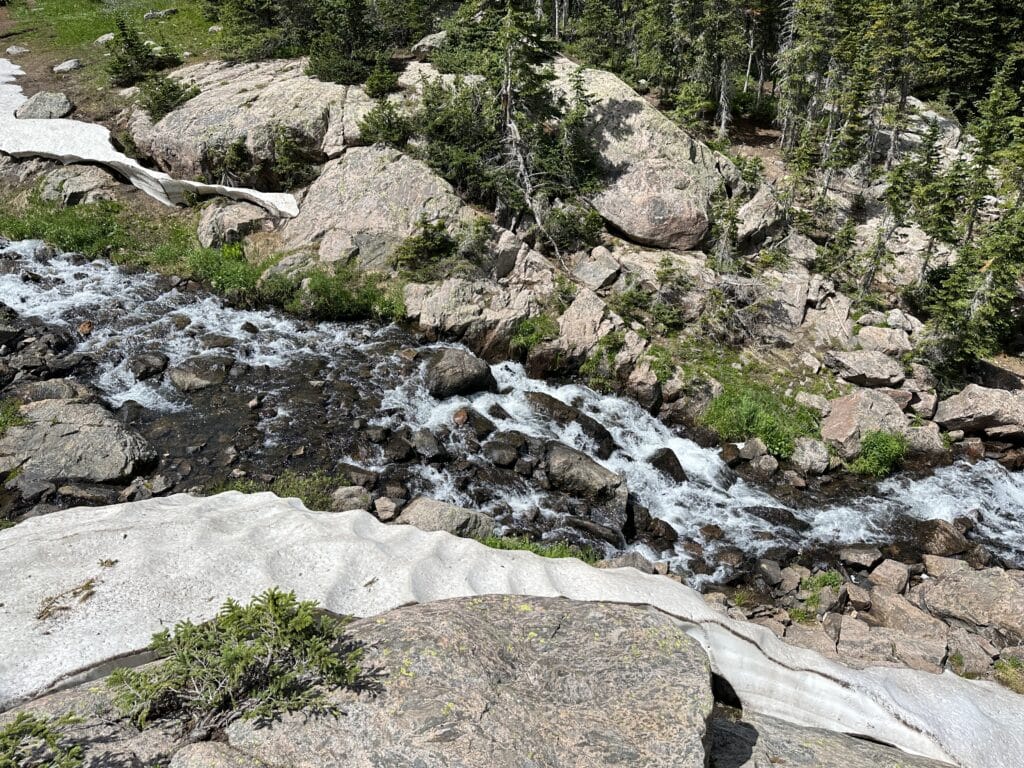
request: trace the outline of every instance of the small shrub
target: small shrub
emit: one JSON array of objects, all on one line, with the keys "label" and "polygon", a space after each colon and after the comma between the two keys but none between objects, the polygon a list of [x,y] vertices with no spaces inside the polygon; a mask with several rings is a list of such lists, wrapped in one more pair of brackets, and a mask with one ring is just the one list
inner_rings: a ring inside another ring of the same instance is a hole
[{"label": "small shrub", "polygon": [[359,124],[361,143],[372,144],[382,143],[398,148],[402,148],[407,144],[413,133],[413,128],[410,120],[399,113],[389,101],[382,101],[369,111]]},{"label": "small shrub", "polygon": [[275,185],[281,190],[290,190],[305,186],[314,180],[319,173],[320,155],[304,145],[295,131],[280,126],[274,132],[273,145],[273,156],[271,172]]},{"label": "small shrub", "polygon": [[253,173],[255,161],[243,137],[224,147],[216,150],[205,159],[206,170],[205,175],[208,182],[230,185],[237,185],[249,180]]},{"label": "small shrub", "polygon": [[589,386],[598,391],[607,392],[614,390],[615,382],[614,359],[625,343],[625,335],[623,331],[614,331],[601,338],[579,370]]},{"label": "small shrub", "polygon": [[528,551],[540,556],[548,558],[576,558],[591,564],[596,563],[600,558],[599,554],[590,548],[580,547],[562,542],[535,542],[523,537],[509,537],[489,536],[481,541],[487,546],[495,549]]},{"label": "small shrub", "polygon": [[752,382],[729,382],[724,385],[722,393],[713,399],[703,416],[704,424],[713,429],[725,440],[744,440],[754,437],[761,438],[770,453],[781,458],[788,458],[792,455],[797,437],[817,435],[819,429],[818,416],[814,411],[798,404],[790,398],[778,395],[765,385]]},{"label": "small shrub", "polygon": [[570,205],[551,209],[545,217],[544,228],[558,249],[573,252],[596,245],[600,240],[600,236],[603,229],[603,219],[593,208]]},{"label": "small shrub", "polygon": [[199,89],[194,86],[188,87],[169,77],[158,75],[151,75],[141,82],[139,89],[139,101],[141,106],[150,116],[153,121],[157,122],[182,104],[199,94]]},{"label": "small shrub", "polygon": [[84,751],[81,745],[68,742],[63,733],[65,726],[78,722],[76,717],[70,715],[55,719],[43,718],[30,713],[18,713],[10,723],[0,729],[0,768],[78,768],[84,764]]},{"label": "small shrub", "polygon": [[995,662],[994,667],[994,676],[997,681],[1019,694],[1024,695],[1024,661],[1016,657],[1012,657],[1007,659],[1001,659]]},{"label": "small shrub", "polygon": [[229,598],[213,621],[197,625],[187,620],[154,636],[150,648],[164,661],[159,665],[138,669],[118,669],[108,680],[115,693],[114,704],[141,729],[154,720],[177,719],[189,738],[203,737],[237,719],[266,720],[283,713],[301,710],[313,714],[337,714],[337,709],[329,702],[320,686],[351,686],[359,675],[359,650],[338,651],[346,619],[339,621],[317,610],[315,601],[298,601],[294,594],[270,589],[243,606]]},{"label": "small shrub", "polygon": [[218,490],[234,490],[246,493],[255,493],[269,491],[283,498],[298,498],[311,510],[325,511],[330,509],[332,492],[340,487],[348,484],[348,479],[342,475],[331,475],[321,472],[315,472],[307,474],[286,470],[271,482],[264,482],[247,478],[234,479]]},{"label": "small shrub", "polygon": [[848,466],[851,472],[863,475],[881,478],[887,476],[899,467],[906,455],[908,448],[907,439],[901,435],[879,431],[875,431],[867,434],[862,438],[860,455]]},{"label": "small shrub", "polygon": [[21,405],[18,400],[11,398],[0,400],[0,437],[4,436],[10,428],[24,425],[28,422],[20,412]]},{"label": "small shrub", "polygon": [[518,323],[510,342],[510,348],[513,353],[528,353],[540,343],[557,338],[559,331],[559,325],[555,320],[545,315],[524,318]]},{"label": "small shrub", "polygon": [[446,222],[442,220],[433,221],[423,218],[419,224],[419,230],[405,239],[394,252],[391,261],[393,266],[408,273],[415,280],[426,282],[437,277],[438,266],[456,253],[458,242],[448,231]]},{"label": "small shrub", "polygon": [[304,276],[301,289],[283,306],[286,310],[310,319],[328,321],[357,320],[372,318],[398,321],[403,318],[405,310],[400,283],[386,286],[384,275],[364,273],[351,265],[340,265],[332,272],[318,270]]},{"label": "small shrub", "polygon": [[307,75],[325,82],[332,82],[345,85],[355,85],[365,82],[370,72],[370,67],[366,60],[356,57],[337,46],[332,35],[326,35],[313,43],[310,51]]},{"label": "small shrub", "polygon": [[182,59],[171,52],[156,53],[144,43],[141,36],[125,16],[119,16],[115,23],[114,40],[107,45],[110,57],[107,67],[111,82],[114,86],[127,87],[140,82],[155,72],[180,64]]},{"label": "small shrub", "polygon": [[365,81],[364,88],[366,94],[372,98],[381,98],[398,89],[399,75],[391,70],[387,57],[379,57],[374,67]]}]

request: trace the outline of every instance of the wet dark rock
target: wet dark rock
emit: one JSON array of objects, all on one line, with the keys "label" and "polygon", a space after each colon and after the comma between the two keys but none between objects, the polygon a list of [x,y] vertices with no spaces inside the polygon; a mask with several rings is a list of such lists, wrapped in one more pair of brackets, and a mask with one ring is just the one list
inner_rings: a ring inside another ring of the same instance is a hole
[{"label": "wet dark rock", "polygon": [[172,384],[184,393],[195,392],[223,384],[234,362],[232,358],[226,356],[212,355],[194,357],[168,369],[168,375]]},{"label": "wet dark rock", "polygon": [[418,429],[412,435],[410,441],[416,453],[428,462],[441,461],[448,457],[445,449],[434,435],[428,429]]},{"label": "wet dark rock", "polygon": [[579,496],[594,499],[607,498],[625,485],[622,477],[600,465],[586,454],[552,440],[546,447],[548,475],[554,488]]},{"label": "wet dark rock", "polygon": [[483,439],[495,431],[495,424],[489,419],[474,409],[470,408],[457,410],[452,419],[457,426],[468,426],[473,432],[478,439]]},{"label": "wet dark rock", "polygon": [[434,355],[427,365],[424,376],[427,389],[432,397],[443,399],[458,395],[468,395],[483,391],[495,391],[498,387],[487,363],[466,350],[458,349],[444,349]]},{"label": "wet dark rock", "polygon": [[118,502],[119,492],[117,488],[109,486],[86,484],[65,484],[58,487],[57,491],[59,495],[72,500],[77,503],[92,505],[106,505]]},{"label": "wet dark rock", "polygon": [[387,438],[388,432],[385,428],[378,426],[372,426],[365,429],[362,434],[365,439],[374,444],[382,444]]},{"label": "wet dark rock", "polygon": [[537,460],[531,456],[525,456],[516,461],[514,468],[516,473],[524,477],[530,477],[534,472],[537,466]]},{"label": "wet dark rock", "polygon": [[739,447],[733,443],[727,443],[721,447],[720,456],[723,462],[729,467],[736,467],[742,460]]},{"label": "wet dark rock", "polygon": [[136,378],[141,381],[158,377],[163,374],[168,364],[168,359],[167,355],[157,352],[148,352],[136,356],[131,359],[128,364],[129,369]]},{"label": "wet dark rock", "polygon": [[675,452],[670,448],[666,447],[658,450],[647,459],[649,463],[661,472],[678,483],[683,483],[687,481],[687,476]]},{"label": "wet dark rock", "polygon": [[799,519],[794,513],[787,509],[781,508],[762,506],[744,507],[744,513],[753,515],[774,525],[788,528],[797,532],[802,532],[810,529],[811,525]]},{"label": "wet dark rock", "polygon": [[483,446],[483,452],[485,457],[492,463],[499,467],[510,467],[515,465],[519,457],[518,452],[515,447],[499,437],[490,441]]},{"label": "wet dark rock", "polygon": [[963,534],[947,521],[939,519],[918,522],[914,527],[915,541],[923,553],[947,557],[963,553],[970,547],[970,543]]},{"label": "wet dark rock", "polygon": [[575,423],[594,443],[596,456],[601,459],[608,459],[617,447],[611,433],[601,424],[591,417],[551,396],[540,392],[528,392],[525,397],[534,410],[547,417],[562,427]]}]

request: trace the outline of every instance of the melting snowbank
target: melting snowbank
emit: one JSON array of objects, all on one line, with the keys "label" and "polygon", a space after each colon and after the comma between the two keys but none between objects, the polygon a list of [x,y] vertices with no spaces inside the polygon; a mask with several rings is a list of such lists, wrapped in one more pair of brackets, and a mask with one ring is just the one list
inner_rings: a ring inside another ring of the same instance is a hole
[{"label": "melting snowbank", "polygon": [[273,217],[293,218],[298,214],[298,203],[291,194],[265,193],[254,190],[175,179],[167,174],[145,168],[134,160],[116,150],[110,140],[110,132],[104,126],[71,119],[16,119],[13,112],[27,99],[14,80],[25,72],[7,59],[0,58],[0,152],[19,158],[38,157],[59,161],[65,164],[86,163],[101,165],[128,179],[135,187],[167,205],[183,204],[189,194],[216,195],[250,202],[264,208]]},{"label": "melting snowbank", "polygon": [[[182,619],[207,620],[226,597],[244,599],[273,585],[292,590],[337,612],[371,616],[404,604],[483,594],[514,594],[650,604],[676,617],[709,654],[713,669],[730,681],[746,709],[799,724],[861,735],[928,757],[950,760],[966,768],[1019,768],[1024,751],[1024,733],[1020,729],[1024,698],[992,684],[902,669],[850,670],[807,650],[786,646],[764,627],[732,620],[708,607],[695,591],[664,578],[644,575],[631,569],[604,571],[573,560],[548,560],[525,553],[492,550],[474,541],[403,526],[385,526],[361,511],[336,514],[308,512],[298,501],[231,493],[205,499],[179,496],[101,508],[79,508],[32,519],[0,534],[0,557],[5,585],[0,632],[0,708],[40,691],[74,673],[145,646],[151,634]],[[41,601],[95,578],[94,596],[44,621],[35,618]],[[114,567],[100,567],[99,559],[115,561]]]}]

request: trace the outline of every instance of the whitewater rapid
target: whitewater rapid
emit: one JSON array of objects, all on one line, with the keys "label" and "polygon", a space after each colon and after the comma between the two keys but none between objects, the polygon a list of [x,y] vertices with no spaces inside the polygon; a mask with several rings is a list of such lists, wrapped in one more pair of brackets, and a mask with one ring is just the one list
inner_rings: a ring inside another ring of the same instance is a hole
[{"label": "whitewater rapid", "polygon": [[[684,569],[691,561],[694,541],[709,555],[731,546],[756,556],[781,546],[791,549],[851,543],[886,543],[914,520],[971,518],[976,521],[974,536],[999,555],[1019,567],[1024,561],[1024,478],[991,461],[942,467],[923,480],[898,475],[877,485],[874,495],[818,508],[791,507],[734,475],[713,450],[705,449],[661,423],[633,402],[574,384],[558,385],[528,378],[520,364],[505,362],[492,367],[500,391],[438,401],[427,393],[422,375],[411,375],[398,363],[401,350],[417,349],[421,361],[438,345],[424,345],[402,330],[357,323],[309,323],[278,312],[236,309],[204,291],[175,287],[165,278],[147,273],[127,272],[105,261],[57,253],[31,240],[0,249],[0,300],[20,313],[72,329],[87,318],[96,328],[76,349],[97,363],[89,380],[115,409],[131,400],[151,410],[172,412],[190,408],[191,401],[165,379],[137,381],[127,365],[134,355],[155,350],[168,356],[172,366],[194,356],[230,354],[256,376],[262,389],[277,387],[281,407],[259,425],[267,443],[288,439],[281,433],[290,420],[288,371],[312,359],[320,362],[318,377],[351,387],[360,402],[374,406],[367,424],[428,430],[443,437],[452,460],[486,461],[462,431],[449,429],[456,411],[469,405],[492,420],[499,431],[517,431],[527,436],[560,441],[581,450],[626,479],[631,493],[656,517],[671,523],[681,538],[672,560]],[[471,487],[458,483],[450,463],[409,465],[420,492],[459,505],[488,508],[500,504],[520,515],[557,516],[535,484],[523,477],[488,504],[474,503]],[[599,459],[590,440],[574,422],[561,426],[533,408],[528,392],[542,392],[576,408],[600,422],[613,435],[617,448],[607,459]],[[677,483],[654,468],[646,459],[660,448],[672,449],[689,477]],[[338,461],[374,469],[386,466],[382,448],[376,456],[338,456]],[[319,416],[327,422],[342,418],[329,408]],[[722,570],[694,580],[715,580],[727,574]],[[257,386],[241,376],[231,386]],[[721,530],[722,537],[706,535],[710,526]],[[788,514],[764,514],[764,507]]]}]

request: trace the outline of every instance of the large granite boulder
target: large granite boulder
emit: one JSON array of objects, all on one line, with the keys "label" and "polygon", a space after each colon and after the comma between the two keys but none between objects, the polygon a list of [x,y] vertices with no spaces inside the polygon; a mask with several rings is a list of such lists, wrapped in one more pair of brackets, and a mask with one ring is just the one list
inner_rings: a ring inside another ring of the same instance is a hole
[{"label": "large granite boulder", "polygon": [[981,571],[960,570],[926,584],[921,594],[922,603],[931,614],[979,630],[1008,645],[1024,644],[1024,572],[990,568]]},{"label": "large granite boulder", "polygon": [[[685,250],[698,246],[708,233],[711,197],[725,188],[738,188],[741,183],[739,173],[729,160],[689,135],[615,75],[602,70],[585,69],[580,72],[583,87],[592,102],[588,129],[598,148],[608,184],[592,201],[603,218],[632,241],[650,246]],[[557,59],[554,66],[556,77],[554,87],[572,98],[572,77],[579,67],[566,59]]]},{"label": "large granite boulder", "polygon": [[175,71],[172,76],[180,82],[197,86],[200,93],[154,124],[144,111],[135,110],[130,121],[129,131],[140,152],[153,158],[161,169],[180,177],[221,181],[210,176],[230,146],[241,141],[256,163],[273,160],[275,136],[284,129],[303,146],[327,157],[337,156],[346,147],[358,141],[358,122],[376,104],[358,87],[322,82],[305,75],[306,60],[275,60],[263,62],[230,64],[214,61],[191,65]]},{"label": "large granite boulder", "polygon": [[431,396],[442,399],[458,395],[467,395],[483,391],[495,391],[496,382],[487,363],[466,350],[454,348],[447,348],[436,353],[427,364],[424,374],[426,387]]},{"label": "large granite boulder", "polygon": [[9,429],[0,440],[0,473],[12,476],[16,485],[60,480],[102,483],[128,481],[156,458],[154,451],[141,436],[124,428],[113,415],[99,404],[62,399],[48,399],[24,404],[20,410],[26,423]]},{"label": "large granite boulder", "polygon": [[644,606],[575,602],[559,598],[490,595],[408,606],[350,624],[345,634],[364,651],[360,664],[364,673],[354,690],[334,689],[327,696],[344,715],[322,718],[297,712],[260,724],[241,720],[231,723],[219,741],[194,744],[174,743],[175,728],[158,726],[143,735],[108,715],[112,694],[101,685],[88,685],[44,699],[31,707],[38,714],[54,714],[73,706],[84,721],[75,728],[86,744],[87,765],[150,765],[157,752],[169,753],[172,768],[250,768],[286,766],[372,768],[383,766],[520,768],[524,763],[539,768],[627,764],[639,768],[704,768],[709,716],[713,705],[710,665],[705,653],[672,616]]},{"label": "large granite boulder", "polygon": [[100,167],[85,165],[71,165],[56,168],[45,175],[39,190],[40,197],[44,200],[58,203],[67,206],[115,199],[117,190],[122,186],[112,175]]},{"label": "large granite boulder", "polygon": [[962,430],[972,432],[978,432],[1009,427],[1024,431],[1024,397],[1021,393],[983,387],[976,384],[970,384],[959,393],[939,402],[934,419],[939,425],[948,430]]},{"label": "large granite boulder", "polygon": [[859,390],[851,394],[832,401],[830,414],[821,422],[821,438],[836,450],[843,459],[852,459],[860,453],[862,439],[867,433],[879,431],[903,435],[907,427],[907,420],[900,408],[892,398],[885,394],[871,390]]},{"label": "large granite boulder", "polygon": [[291,247],[297,249],[315,249],[321,264],[332,264],[357,259],[361,268],[375,270],[390,269],[389,260],[398,245],[415,231],[421,220],[457,222],[464,214],[467,218],[472,215],[463,205],[451,186],[423,163],[393,149],[382,146],[352,148],[325,166],[321,175],[313,182],[302,201],[299,214],[282,228],[282,236]]},{"label": "large granite boulder", "polygon": [[831,351],[825,357],[825,363],[836,371],[839,377],[858,386],[877,387],[896,387],[904,381],[905,373],[899,362],[879,351],[869,350],[858,350],[854,351]]},{"label": "large granite boulder", "polygon": [[248,235],[259,230],[266,224],[268,219],[267,212],[260,207],[247,202],[218,202],[208,206],[204,209],[197,228],[197,236],[202,247],[211,248],[239,242]]}]

